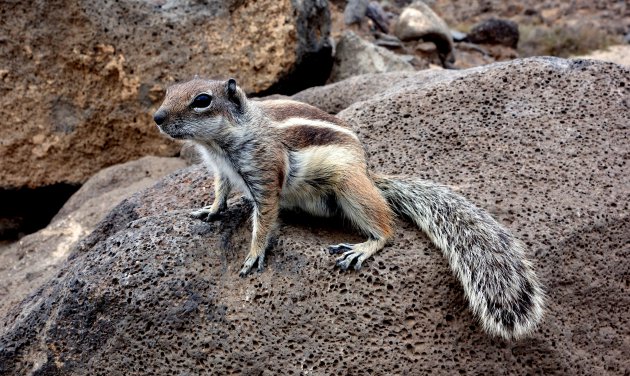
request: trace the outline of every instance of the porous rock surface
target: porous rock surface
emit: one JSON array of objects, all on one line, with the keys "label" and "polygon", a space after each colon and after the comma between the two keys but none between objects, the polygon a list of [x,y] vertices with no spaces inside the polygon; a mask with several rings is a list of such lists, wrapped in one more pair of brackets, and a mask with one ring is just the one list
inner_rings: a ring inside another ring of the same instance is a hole
[{"label": "porous rock surface", "polygon": [[222,220],[208,224],[188,217],[189,210],[209,202],[212,179],[201,166],[181,170],[120,204],[75,251],[62,271],[0,321],[0,373],[23,373],[33,369],[43,374],[159,374],[164,372],[226,374],[561,374],[582,375],[627,373],[630,329],[629,250],[630,239],[628,146],[629,70],[613,64],[547,59],[530,59],[492,65],[427,85],[411,76],[399,91],[351,105],[339,115],[352,121],[365,143],[374,170],[415,175],[448,184],[490,212],[524,241],[547,292],[547,313],[539,329],[528,338],[511,343],[485,335],[469,311],[461,289],[438,250],[415,227],[400,221],[393,242],[356,272],[335,271],[333,258],[322,250],[329,244],[361,241],[361,237],[337,222],[292,215],[284,216],[278,241],[268,255],[266,270],[243,279],[237,276],[250,239],[249,206],[234,198]]},{"label": "porous rock surface", "polygon": [[109,211],[129,196],[152,185],[159,179],[187,165],[182,159],[150,156],[103,169],[89,179],[63,206],[48,226],[41,230],[23,237],[19,241],[0,247],[0,317],[4,316],[10,307],[21,301],[57,273],[76,244],[81,239],[91,233],[99,222],[106,216]]},{"label": "porous rock surface", "polygon": [[[160,136],[150,117],[163,98],[164,88],[177,80],[186,80],[196,75],[219,78],[234,77],[249,93],[281,88],[299,90],[286,83],[310,86],[327,79],[326,61],[331,62],[328,38],[330,23],[327,2],[318,0],[265,0],[250,2],[238,0],[182,1],[110,0],[95,2],[81,0],[36,3],[9,0],[0,9],[0,116],[6,124],[0,144],[0,188],[33,187],[59,183],[79,184],[104,167],[148,155],[175,155],[179,147]],[[299,79],[293,79],[301,67],[319,63],[317,74],[311,69]]]},{"label": "porous rock surface", "polygon": [[336,114],[353,104],[362,102],[379,96],[386,96],[403,88],[410,86],[417,88],[431,85],[437,81],[445,82],[450,81],[463,74],[461,71],[444,71],[440,69],[432,69],[413,72],[407,71],[398,71],[379,74],[365,74],[351,77],[342,81],[322,86],[318,86],[307,89],[293,95],[291,99],[314,105],[332,114]]}]

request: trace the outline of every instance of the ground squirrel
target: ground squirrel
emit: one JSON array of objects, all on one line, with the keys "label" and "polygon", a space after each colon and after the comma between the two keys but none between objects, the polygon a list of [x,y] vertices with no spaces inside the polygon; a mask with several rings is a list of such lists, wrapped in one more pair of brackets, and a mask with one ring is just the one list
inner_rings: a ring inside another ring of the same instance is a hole
[{"label": "ground squirrel", "polygon": [[195,143],[205,162],[215,169],[215,196],[213,204],[192,212],[194,217],[210,220],[226,208],[228,195],[233,188],[240,190],[253,202],[253,233],[250,250],[240,272],[241,277],[247,275],[255,264],[262,271],[266,250],[282,209],[299,209],[316,216],[342,215],[369,238],[364,243],[331,245],[330,253],[341,254],[335,263],[342,269],[359,269],[365,260],[381,249],[392,236],[395,213],[415,222],[442,251],[454,273],[461,282],[472,310],[487,332],[509,339],[516,338],[533,331],[543,314],[543,291],[520,242],[491,216],[448,188],[429,181],[414,178],[386,176],[368,171],[365,151],[356,134],[340,119],[310,105],[289,100],[250,101],[232,78],[224,82],[197,79],[169,87],[164,102],[155,114],[154,119],[160,130],[172,138],[190,140]]}]

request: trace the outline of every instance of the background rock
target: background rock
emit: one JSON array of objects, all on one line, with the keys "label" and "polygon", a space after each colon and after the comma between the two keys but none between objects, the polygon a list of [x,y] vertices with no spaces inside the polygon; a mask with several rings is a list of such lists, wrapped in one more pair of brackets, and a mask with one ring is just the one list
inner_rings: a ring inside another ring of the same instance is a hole
[{"label": "background rock", "polygon": [[491,17],[509,19],[520,25],[555,24],[560,27],[565,27],[587,19],[593,22],[593,27],[610,34],[624,34],[630,25],[630,21],[628,17],[629,3],[624,1],[592,0],[578,0],[571,2],[563,0],[523,0],[513,1],[496,0],[470,1],[432,0],[432,7],[449,25],[466,24],[473,25]]},{"label": "background rock", "polygon": [[421,39],[432,42],[436,45],[442,59],[443,63],[450,63],[454,62],[454,56],[452,55],[453,43],[449,27],[429,6],[419,0],[404,9],[394,27],[394,34],[403,41],[416,40]]},{"label": "background rock", "polygon": [[[0,115],[7,124],[0,147],[0,187],[36,187],[58,183],[79,184],[103,167],[149,154],[175,155],[179,147],[160,136],[152,123],[151,114],[162,99],[164,88],[176,80],[188,79],[197,74],[208,77],[235,77],[248,92],[259,92],[285,89],[294,91],[326,81],[331,60],[328,39],[330,24],[327,2],[316,0],[211,1],[104,1],[97,4],[82,0],[63,0],[56,2],[33,3],[14,1],[3,5],[0,31]],[[310,63],[318,66],[317,72],[310,69]]]},{"label": "background rock", "polygon": [[414,67],[401,56],[393,53],[386,49],[375,45],[369,42],[364,40],[351,31],[346,31],[342,36],[335,49],[334,61],[330,77],[328,82],[336,82],[357,75],[369,73],[379,73],[395,71],[415,71]]},{"label": "background rock", "polygon": [[383,33],[389,33],[389,19],[388,15],[383,8],[379,3],[375,1],[371,1],[368,5],[366,12],[366,16],[373,22],[375,27],[379,29]]},{"label": "background rock", "polygon": [[339,115],[353,122],[366,145],[372,166],[379,171],[419,176],[446,183],[492,213],[525,242],[548,293],[548,311],[540,329],[530,338],[512,343],[490,338],[482,332],[469,312],[461,290],[442,256],[416,228],[401,222],[393,243],[368,262],[360,273],[342,273],[333,269],[333,258],[322,251],[329,244],[362,239],[339,223],[285,215],[277,243],[269,254],[267,270],[241,280],[237,275],[249,241],[248,206],[235,199],[222,221],[206,223],[191,219],[187,211],[210,201],[211,177],[199,166],[180,171],[120,204],[75,251],[62,272],[14,309],[0,323],[0,372],[20,374],[32,369],[44,374],[112,374],[182,372],[197,374],[207,372],[253,374],[275,373],[350,374],[502,373],[509,374],[624,374],[627,370],[630,292],[627,280],[630,269],[629,171],[627,163],[629,69],[612,64],[554,59],[527,59],[459,72],[460,76],[426,84],[421,77],[409,78],[399,90],[352,105]]},{"label": "background rock", "polygon": [[611,45],[623,43],[622,36],[630,30],[630,1],[585,0],[568,1],[560,0],[534,0],[506,1],[498,0],[468,1],[434,0],[431,8],[450,25],[464,31],[489,18],[499,18],[513,21],[518,24],[520,37],[518,50],[519,56],[555,56],[566,57],[585,54],[594,50],[604,49]]},{"label": "background rock", "polygon": [[349,25],[362,22],[366,14],[367,9],[369,4],[369,0],[348,0],[346,5],[344,9],[344,24]]},{"label": "background rock", "polygon": [[498,44],[513,48],[517,48],[519,37],[518,25],[514,22],[509,20],[495,19],[488,19],[474,26],[467,35],[467,40],[473,43],[482,44]]},{"label": "background rock", "polygon": [[185,167],[184,161],[178,158],[146,157],[137,160],[109,167],[99,172],[89,179],[67,202],[46,228],[24,237],[17,242],[0,248],[0,317],[4,316],[9,308],[19,302],[58,272],[76,243],[91,232],[110,210],[132,194],[153,184],[159,179],[175,170]]},{"label": "background rock", "polygon": [[605,50],[601,50],[593,51],[586,55],[574,57],[574,58],[579,59],[591,59],[611,62],[629,67],[630,67],[630,45],[616,45],[612,46]]}]

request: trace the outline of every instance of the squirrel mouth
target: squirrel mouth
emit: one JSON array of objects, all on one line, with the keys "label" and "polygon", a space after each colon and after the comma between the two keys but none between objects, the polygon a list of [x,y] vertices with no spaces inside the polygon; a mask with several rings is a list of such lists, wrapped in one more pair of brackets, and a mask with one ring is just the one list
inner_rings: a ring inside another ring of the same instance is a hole
[{"label": "squirrel mouth", "polygon": [[165,133],[169,136],[174,139],[181,140],[185,139],[189,139],[193,138],[191,134],[185,133],[169,132],[171,133]]},{"label": "squirrel mouth", "polygon": [[179,132],[175,130],[166,130],[161,127],[162,126],[157,126],[158,130],[159,129],[160,133],[164,134],[173,139],[180,140],[185,139],[189,139],[193,138],[191,134],[184,132]]}]

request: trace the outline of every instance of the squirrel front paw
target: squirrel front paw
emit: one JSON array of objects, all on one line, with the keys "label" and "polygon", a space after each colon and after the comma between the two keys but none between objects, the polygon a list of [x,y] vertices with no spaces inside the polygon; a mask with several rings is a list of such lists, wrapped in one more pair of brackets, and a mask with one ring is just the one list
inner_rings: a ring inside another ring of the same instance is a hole
[{"label": "squirrel front paw", "polygon": [[262,273],[264,266],[264,261],[265,257],[264,253],[258,255],[250,253],[247,257],[239,273],[239,277],[244,277],[248,275],[255,263],[257,263],[257,270]]},{"label": "squirrel front paw", "polygon": [[190,213],[190,215],[194,218],[200,219],[207,222],[215,220],[219,218],[221,213],[217,210],[213,210],[212,206],[207,206],[202,208],[195,210]]}]

